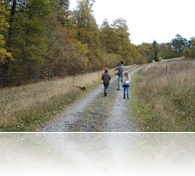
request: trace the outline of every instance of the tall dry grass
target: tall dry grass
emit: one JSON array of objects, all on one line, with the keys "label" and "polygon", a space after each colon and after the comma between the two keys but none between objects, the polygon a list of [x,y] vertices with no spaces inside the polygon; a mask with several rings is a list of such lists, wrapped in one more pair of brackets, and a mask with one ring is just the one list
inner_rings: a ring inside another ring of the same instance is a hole
[{"label": "tall dry grass", "polygon": [[[139,118],[143,125],[143,130],[150,131],[195,131],[195,60],[181,60],[179,61],[169,61],[161,63],[150,65],[144,68],[139,74],[136,81],[136,89],[137,87],[136,95],[140,104],[141,110],[137,104],[137,106],[139,113]],[[150,115],[146,115],[148,112]]]},{"label": "tall dry grass", "polygon": [[47,105],[53,98],[62,97],[70,92],[79,91],[79,89],[75,86],[82,86],[87,88],[94,84],[94,82],[101,81],[101,75],[103,71],[98,72],[85,74],[72,77],[68,77],[61,79],[56,79],[48,81],[44,81],[32,84],[21,86],[20,87],[2,88],[0,90],[0,123],[1,129],[4,125],[6,127],[20,121],[20,118],[26,118],[24,114],[30,114],[38,108]]},{"label": "tall dry grass", "polygon": [[[59,113],[62,109],[78,99],[81,96],[88,92],[80,90],[77,86],[86,87],[87,90],[92,88],[97,84],[101,83],[101,76],[104,71],[97,71],[99,72],[90,73],[76,76],[72,77],[66,77],[62,79],[55,79],[48,81],[44,81],[32,84],[22,86],[18,87],[4,88],[0,88],[0,131],[34,131],[38,130],[38,128],[52,117]],[[115,72],[113,69],[110,69],[109,73],[113,76]],[[126,66],[125,69],[126,71],[134,66]]]}]

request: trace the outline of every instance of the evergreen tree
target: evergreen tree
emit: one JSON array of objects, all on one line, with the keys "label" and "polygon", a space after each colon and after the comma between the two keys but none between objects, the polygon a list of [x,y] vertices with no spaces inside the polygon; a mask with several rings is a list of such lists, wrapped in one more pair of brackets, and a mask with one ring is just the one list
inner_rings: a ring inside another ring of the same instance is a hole
[{"label": "evergreen tree", "polygon": [[153,44],[153,48],[154,54],[153,59],[154,57],[154,61],[158,62],[159,61],[158,56],[157,42],[154,40],[152,44]]}]

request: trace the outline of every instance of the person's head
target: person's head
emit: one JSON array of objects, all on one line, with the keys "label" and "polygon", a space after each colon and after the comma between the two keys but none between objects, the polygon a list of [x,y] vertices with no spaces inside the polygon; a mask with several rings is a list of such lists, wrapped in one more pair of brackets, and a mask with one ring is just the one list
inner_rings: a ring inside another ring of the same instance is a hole
[{"label": "person's head", "polygon": [[108,68],[105,68],[105,73],[108,73]]},{"label": "person's head", "polygon": [[123,64],[124,64],[122,60],[120,63]]},{"label": "person's head", "polygon": [[124,75],[126,78],[129,78],[129,76],[128,72],[125,72]]}]

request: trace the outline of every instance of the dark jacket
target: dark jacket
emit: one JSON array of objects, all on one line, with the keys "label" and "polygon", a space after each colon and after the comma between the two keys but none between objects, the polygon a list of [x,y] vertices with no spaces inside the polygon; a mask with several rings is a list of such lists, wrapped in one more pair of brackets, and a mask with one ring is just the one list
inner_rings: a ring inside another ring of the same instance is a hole
[{"label": "dark jacket", "polygon": [[111,77],[109,73],[105,72],[102,76],[103,84],[107,84],[106,85],[110,84]]}]

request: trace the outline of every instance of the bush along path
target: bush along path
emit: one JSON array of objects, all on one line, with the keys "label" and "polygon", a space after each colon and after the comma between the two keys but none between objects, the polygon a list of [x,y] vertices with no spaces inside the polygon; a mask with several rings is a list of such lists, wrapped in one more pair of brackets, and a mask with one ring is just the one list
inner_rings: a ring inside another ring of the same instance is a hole
[{"label": "bush along path", "polygon": [[[128,103],[125,101],[131,101],[131,99],[123,99],[123,89],[117,92],[117,76],[113,76],[110,84],[109,91],[107,97],[104,97],[103,92],[103,85],[98,86],[98,87],[89,93],[74,104],[64,111],[58,116],[53,119],[46,124],[46,126],[39,130],[42,132],[127,132],[140,131],[133,124],[129,110]],[[132,77],[135,72],[143,67],[137,67],[128,71]]]}]

